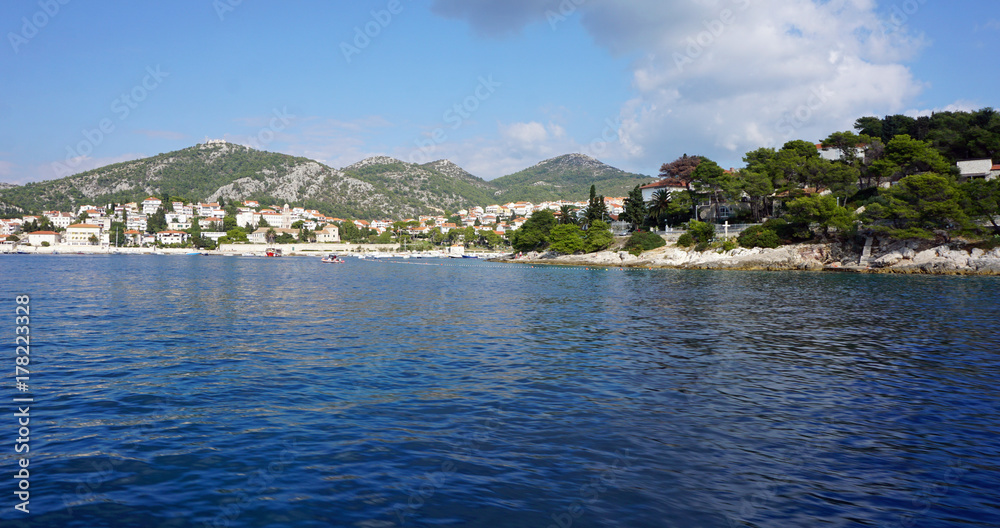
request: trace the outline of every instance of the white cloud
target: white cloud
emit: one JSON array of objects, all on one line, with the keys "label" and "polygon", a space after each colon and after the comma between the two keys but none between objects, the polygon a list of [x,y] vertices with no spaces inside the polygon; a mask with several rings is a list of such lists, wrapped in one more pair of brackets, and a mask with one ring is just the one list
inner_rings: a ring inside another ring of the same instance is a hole
[{"label": "white cloud", "polygon": [[549,134],[544,125],[537,122],[531,122],[527,123],[515,123],[499,126],[501,135],[506,140],[522,148],[530,148],[535,145],[548,139]]},{"label": "white cloud", "polygon": [[[735,165],[746,151],[763,146],[778,146],[790,139],[818,140],[834,131],[849,129],[857,117],[902,112],[924,88],[904,64],[923,47],[922,37],[910,34],[907,25],[880,18],[875,0],[700,0],[696,2],[664,2],[660,0],[590,0],[579,5],[580,21],[598,44],[621,56],[637,57],[631,63],[634,97],[622,103],[618,141],[608,143],[608,157],[621,159],[626,165],[654,167],[683,153],[707,155]],[[465,20],[482,32],[497,35],[516,31],[527,23],[543,23],[545,10],[552,2],[523,0],[511,3],[488,0],[464,2],[436,0],[436,11]],[[553,141],[541,135],[539,123],[529,129],[507,131],[512,135],[531,135],[538,141]],[[475,6],[497,16],[488,20],[473,14]]]},{"label": "white cloud", "polygon": [[977,26],[976,30],[995,31],[1000,31],[1000,20],[996,19],[991,19],[987,21],[981,26]]}]

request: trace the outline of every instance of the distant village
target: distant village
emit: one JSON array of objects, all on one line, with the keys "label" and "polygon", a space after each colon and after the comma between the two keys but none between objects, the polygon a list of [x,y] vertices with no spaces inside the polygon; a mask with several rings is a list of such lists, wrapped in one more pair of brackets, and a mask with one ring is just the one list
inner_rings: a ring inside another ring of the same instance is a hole
[{"label": "distant village", "polygon": [[[404,233],[415,239],[429,238],[434,231],[446,236],[450,231],[472,227],[476,233],[491,232],[505,240],[512,231],[520,227],[534,212],[547,209],[558,215],[565,206],[581,215],[588,205],[586,201],[558,201],[535,204],[528,202],[514,202],[460,210],[451,215],[422,215],[416,218],[402,219],[348,220],[326,216],[318,211],[288,205],[263,207],[257,201],[242,201],[238,205],[225,207],[217,203],[189,203],[174,200],[166,208],[161,198],[149,197],[142,201],[104,206],[82,205],[75,211],[44,211],[41,216],[27,215],[20,218],[0,219],[0,244],[10,246],[25,244],[37,247],[52,246],[183,246],[198,236],[218,244],[227,242],[227,215],[231,217],[228,223],[242,229],[248,237],[244,242],[255,244],[275,243],[274,237],[299,237],[305,230],[316,243],[339,243],[345,222],[351,222],[356,229],[375,235]],[[625,197],[604,198],[612,223],[624,209]],[[152,217],[162,213],[166,229],[150,229]]]}]

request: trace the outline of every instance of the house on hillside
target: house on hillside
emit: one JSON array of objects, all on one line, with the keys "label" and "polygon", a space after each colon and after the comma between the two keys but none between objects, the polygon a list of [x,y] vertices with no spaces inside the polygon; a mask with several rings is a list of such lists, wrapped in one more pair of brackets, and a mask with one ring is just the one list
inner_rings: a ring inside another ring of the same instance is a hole
[{"label": "house on hillside", "polygon": [[672,178],[664,178],[656,182],[645,185],[640,188],[642,192],[643,201],[647,202],[651,201],[654,194],[660,190],[665,190],[668,192],[676,192],[683,191],[688,189],[688,182],[680,179]]},{"label": "house on hillside", "polygon": [[142,201],[142,213],[148,215],[153,214],[157,212],[160,208],[162,204],[161,200],[154,197],[149,197]]},{"label": "house on hillside", "polygon": [[995,179],[1000,173],[1000,165],[995,165],[991,159],[975,159],[971,160],[964,160],[956,162],[960,173],[960,178],[964,180],[976,178],[983,178],[989,181]]},{"label": "house on hillside", "polygon": [[[815,144],[821,158],[830,161],[837,161],[841,159],[843,153],[841,149],[836,147],[820,144]],[[866,145],[859,145],[855,147],[855,156],[863,159],[864,157]]]}]

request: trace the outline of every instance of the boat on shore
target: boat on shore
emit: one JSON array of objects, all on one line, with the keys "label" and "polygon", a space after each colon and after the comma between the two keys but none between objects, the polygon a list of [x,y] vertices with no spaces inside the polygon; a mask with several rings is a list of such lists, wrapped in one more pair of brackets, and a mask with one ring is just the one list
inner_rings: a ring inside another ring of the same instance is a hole
[{"label": "boat on shore", "polygon": [[281,257],[282,255],[282,249],[278,248],[267,248],[265,251],[265,256],[268,257]]}]

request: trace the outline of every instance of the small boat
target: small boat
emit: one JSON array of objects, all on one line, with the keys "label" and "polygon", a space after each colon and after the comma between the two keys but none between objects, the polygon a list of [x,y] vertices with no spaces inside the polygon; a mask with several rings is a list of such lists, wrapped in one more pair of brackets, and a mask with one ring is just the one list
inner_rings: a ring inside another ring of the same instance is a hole
[{"label": "small boat", "polygon": [[346,261],[341,258],[335,254],[331,254],[322,258],[320,262],[327,263],[343,263]]},{"label": "small boat", "polygon": [[479,258],[478,255],[462,255],[462,258],[473,259]]},{"label": "small boat", "polygon": [[282,250],[279,248],[267,248],[265,252],[265,256],[270,257],[281,257],[282,255]]}]

